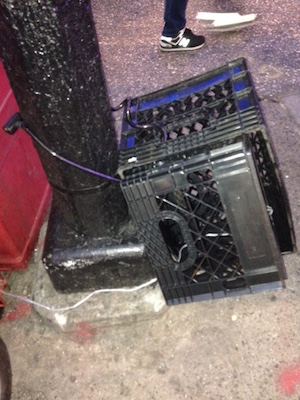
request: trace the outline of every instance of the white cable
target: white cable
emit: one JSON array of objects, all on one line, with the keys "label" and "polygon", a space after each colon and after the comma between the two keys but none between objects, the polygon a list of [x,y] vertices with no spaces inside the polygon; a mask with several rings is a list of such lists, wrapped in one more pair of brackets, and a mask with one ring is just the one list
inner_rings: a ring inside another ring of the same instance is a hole
[{"label": "white cable", "polygon": [[171,253],[171,256],[174,261],[178,263],[182,262],[181,261],[182,255],[183,250],[188,247],[187,244],[184,244],[179,250],[178,257],[175,257],[177,256]]},{"label": "white cable", "polygon": [[188,247],[187,244],[185,244],[180,248],[178,256],[178,262],[181,262],[182,254],[183,250]]},{"label": "white cable", "polygon": [[154,278],[149,281],[137,286],[129,288],[102,289],[96,290],[85,297],[73,305],[68,307],[60,308],[53,308],[30,299],[23,296],[18,295],[14,294],[4,291],[0,291],[0,294],[6,295],[13,298],[26,302],[53,312],[59,312],[68,311],[74,309],[78,307],[84,303],[96,294],[102,293],[115,292],[132,292],[137,291],[151,285],[156,282],[157,282],[157,278]]}]

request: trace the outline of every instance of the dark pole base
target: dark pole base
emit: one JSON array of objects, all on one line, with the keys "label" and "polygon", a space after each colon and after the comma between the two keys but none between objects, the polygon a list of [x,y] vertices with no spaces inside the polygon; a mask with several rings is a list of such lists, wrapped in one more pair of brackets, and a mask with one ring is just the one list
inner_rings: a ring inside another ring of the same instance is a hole
[{"label": "dark pole base", "polygon": [[44,252],[44,263],[55,288],[61,292],[69,292],[137,285],[154,276],[143,248],[136,238],[135,232],[130,226],[126,202],[118,183],[104,180],[97,175],[88,173],[53,156],[53,152],[91,170],[114,177],[118,163],[118,146],[93,18],[90,0],[50,0],[42,3],[35,0],[24,0],[17,2],[0,1],[0,25],[1,57],[26,126],[38,140],[34,142],[49,182],[53,190],[53,200]]},{"label": "dark pole base", "polygon": [[43,262],[55,289],[62,293],[73,293],[83,291],[91,291],[103,288],[131,287],[139,285],[153,278],[154,274],[143,245],[136,238],[136,234],[130,221],[124,226],[122,239],[110,237],[91,238],[80,235],[66,223],[58,207],[53,206],[50,214],[43,255]]}]

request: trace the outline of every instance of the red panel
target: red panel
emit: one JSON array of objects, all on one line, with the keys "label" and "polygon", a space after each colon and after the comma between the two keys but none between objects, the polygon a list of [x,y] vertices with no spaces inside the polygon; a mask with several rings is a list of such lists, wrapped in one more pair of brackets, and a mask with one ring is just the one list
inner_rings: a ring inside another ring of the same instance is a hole
[{"label": "red panel", "polygon": [[0,270],[7,270],[24,269],[32,253],[40,229],[48,209],[51,197],[51,191],[39,158],[30,137],[20,129],[13,135],[9,135],[3,131],[2,127],[13,114],[19,110],[11,90],[5,72],[0,62]]}]

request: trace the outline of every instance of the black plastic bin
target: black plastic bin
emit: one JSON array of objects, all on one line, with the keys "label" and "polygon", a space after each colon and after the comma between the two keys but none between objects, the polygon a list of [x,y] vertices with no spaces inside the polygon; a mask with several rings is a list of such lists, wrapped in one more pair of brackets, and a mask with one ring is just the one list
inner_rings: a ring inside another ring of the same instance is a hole
[{"label": "black plastic bin", "polygon": [[245,60],[239,59],[208,73],[154,93],[132,100],[125,111],[120,154],[119,173],[122,178],[121,186],[131,213],[156,273],[167,303],[172,304],[253,292],[280,287],[286,277],[282,254],[295,251],[295,240],[290,212],[286,194],[268,137],[266,128]]},{"label": "black plastic bin", "polygon": [[[130,100],[124,114],[120,147],[119,168],[119,173],[121,177],[146,168],[150,168],[158,163],[161,165],[165,160],[178,159],[197,153],[198,147],[207,144],[217,143],[224,138],[228,139],[252,129],[252,127],[263,123],[263,119],[253,87],[250,75],[248,71],[245,59],[241,58],[215,70],[150,94]],[[133,127],[134,123],[140,126],[149,125],[146,129]]]}]

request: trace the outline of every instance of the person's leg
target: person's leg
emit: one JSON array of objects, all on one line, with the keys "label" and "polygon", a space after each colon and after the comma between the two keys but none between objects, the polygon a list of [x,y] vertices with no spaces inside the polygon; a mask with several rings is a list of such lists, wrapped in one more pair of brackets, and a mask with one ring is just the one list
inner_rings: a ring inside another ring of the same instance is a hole
[{"label": "person's leg", "polygon": [[163,36],[172,37],[176,37],[181,30],[185,27],[186,21],[185,15],[187,6],[188,0],[165,0],[164,19],[165,23],[164,28],[162,34]]},{"label": "person's leg", "polygon": [[188,0],[165,0],[165,4],[164,17],[165,23],[160,42],[160,49],[163,51],[172,51],[193,50],[200,49],[204,45],[205,41],[205,37],[195,35],[191,30],[185,27],[186,23],[186,11]]}]

